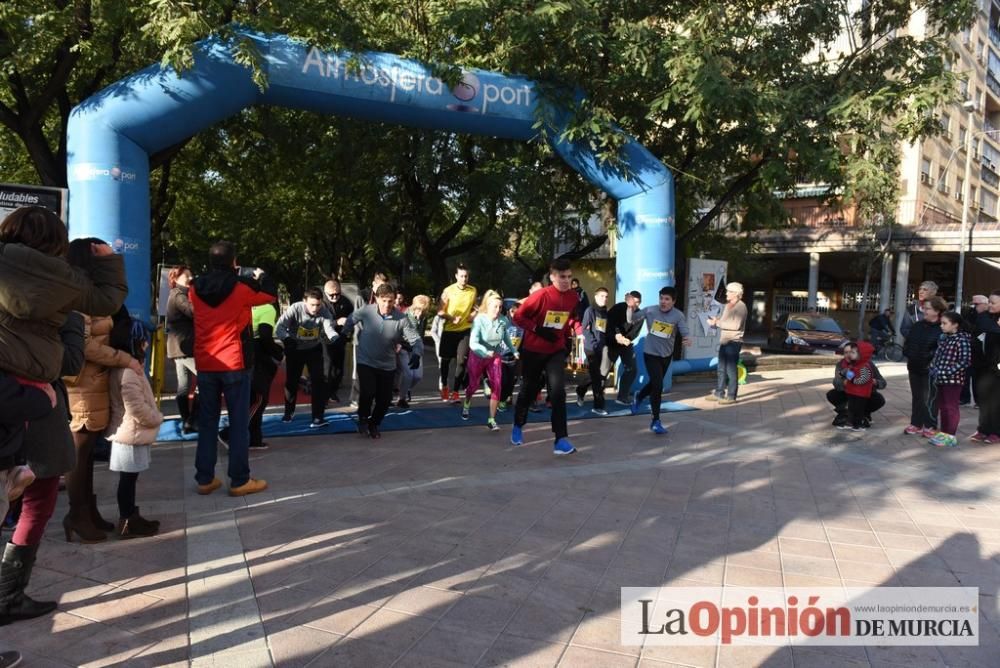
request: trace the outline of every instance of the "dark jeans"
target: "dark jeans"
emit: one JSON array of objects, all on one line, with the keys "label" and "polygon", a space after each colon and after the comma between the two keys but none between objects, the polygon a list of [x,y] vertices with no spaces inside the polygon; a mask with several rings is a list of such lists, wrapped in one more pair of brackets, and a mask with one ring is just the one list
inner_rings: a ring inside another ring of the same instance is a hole
[{"label": "dark jeans", "polygon": [[911,392],[911,425],[922,428],[936,428],[937,424],[936,417],[937,412],[936,405],[936,392],[929,381],[929,374],[910,371],[908,375]]},{"label": "dark jeans", "polygon": [[520,426],[526,425],[529,408],[542,387],[543,380],[547,382],[548,392],[547,397],[552,405],[551,424],[556,440],[568,436],[566,409],[565,372],[566,354],[562,351],[550,355],[525,350],[521,351],[522,372],[522,386],[516,401],[514,424]]},{"label": "dark jeans", "polygon": [[978,431],[983,434],[990,435],[995,434],[1000,435],[1000,377],[993,370],[987,369],[977,373],[975,379],[975,394],[979,404]]},{"label": "dark jeans", "polygon": [[738,392],[738,364],[742,345],[742,341],[734,341],[720,345],[718,357],[716,395],[721,398],[726,393],[729,399],[735,400]]},{"label": "dark jeans", "polygon": [[250,475],[248,458],[249,430],[249,415],[251,384],[251,372],[247,370],[219,372],[198,372],[198,383],[201,402],[198,416],[199,430],[196,458],[196,480],[200,485],[208,484],[214,479],[217,460],[219,417],[221,412],[221,400],[224,395],[229,415],[229,460],[228,471],[231,487],[241,486],[249,480]]},{"label": "dark jeans", "polygon": [[294,413],[300,378],[303,368],[308,368],[311,384],[311,410],[313,419],[322,419],[324,414],[326,401],[326,385],[323,372],[323,351],[321,345],[302,351],[294,349],[286,352],[286,373],[284,414],[289,417]]},{"label": "dark jeans", "polygon": [[610,368],[614,368],[617,361],[621,360],[621,369],[617,376],[617,382],[618,388],[617,399],[626,403],[631,395],[631,389],[636,379],[636,366],[635,351],[632,346],[623,346],[608,344],[608,355]]},{"label": "dark jeans", "polygon": [[[826,395],[827,399],[833,406],[837,416],[847,419],[849,416],[849,408],[848,395],[842,390],[832,389]],[[871,396],[865,400],[863,407],[864,411],[862,417],[870,419],[872,414],[882,408],[886,402],[884,396],[877,391],[873,389]]]},{"label": "dark jeans", "polygon": [[359,384],[358,419],[360,423],[372,423],[378,426],[384,417],[392,400],[395,369],[389,370],[384,370],[365,365],[359,364],[357,368]]},{"label": "dark jeans", "polygon": [[589,380],[577,386],[577,393],[579,397],[583,398],[589,389],[593,391],[594,399],[593,405],[594,409],[604,409],[605,405],[605,397],[604,393],[605,377],[607,372],[605,348],[597,352],[591,351],[586,352],[589,375]]},{"label": "dark jeans", "polygon": [[650,397],[650,405],[653,419],[658,421],[660,414],[660,405],[662,400],[663,380],[672,360],[671,356],[666,358],[644,353],[644,360],[647,374],[650,380],[641,388],[636,397],[637,402],[641,403],[646,397]]},{"label": "dark jeans", "polygon": [[346,358],[346,348],[347,342],[346,337],[341,336],[332,343],[323,345],[324,363],[324,375],[327,381],[327,397],[336,396],[340,389],[344,374]]}]

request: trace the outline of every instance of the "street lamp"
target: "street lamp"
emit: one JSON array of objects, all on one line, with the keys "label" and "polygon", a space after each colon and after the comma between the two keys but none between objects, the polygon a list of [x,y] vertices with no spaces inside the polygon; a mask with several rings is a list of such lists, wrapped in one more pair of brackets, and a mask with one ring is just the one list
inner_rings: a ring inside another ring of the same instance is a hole
[{"label": "street lamp", "polygon": [[955,305],[957,310],[961,311],[965,260],[966,233],[971,202],[969,202],[971,175],[972,145],[972,131],[974,120],[974,113],[976,109],[976,103],[972,100],[966,100],[962,106],[968,113],[968,125],[965,167],[963,187],[963,202],[960,232],[960,239],[958,269],[956,283]]}]

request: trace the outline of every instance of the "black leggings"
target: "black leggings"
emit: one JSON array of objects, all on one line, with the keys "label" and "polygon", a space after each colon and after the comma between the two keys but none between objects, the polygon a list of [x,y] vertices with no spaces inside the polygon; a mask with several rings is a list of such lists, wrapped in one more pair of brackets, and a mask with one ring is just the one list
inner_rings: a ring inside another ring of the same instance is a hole
[{"label": "black leggings", "polygon": [[646,397],[650,397],[650,406],[653,419],[658,421],[660,414],[660,404],[662,400],[663,380],[672,360],[671,357],[661,357],[644,353],[644,359],[648,381],[639,392],[636,397],[636,402],[641,403]]},{"label": "black leggings", "polygon": [[120,472],[117,490],[117,500],[119,508],[119,514],[120,518],[125,519],[129,518],[136,510],[135,502],[136,498],[136,488],[139,472]]},{"label": "black leggings", "polygon": [[514,425],[523,426],[527,421],[529,408],[540,390],[544,379],[548,384],[548,399],[552,402],[551,424],[556,440],[568,437],[566,409],[565,374],[565,362],[566,356],[563,351],[548,355],[525,350],[521,352],[522,372],[522,386],[516,401]]}]

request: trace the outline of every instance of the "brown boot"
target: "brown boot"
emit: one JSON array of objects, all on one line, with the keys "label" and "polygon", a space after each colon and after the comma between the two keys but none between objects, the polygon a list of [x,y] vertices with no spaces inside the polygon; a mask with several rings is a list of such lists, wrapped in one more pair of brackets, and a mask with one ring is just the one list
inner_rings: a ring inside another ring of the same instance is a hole
[{"label": "brown boot", "polygon": [[106,533],[95,524],[91,509],[92,498],[88,481],[92,471],[92,459],[93,445],[96,434],[85,431],[72,433],[77,456],[74,469],[65,475],[67,493],[69,501],[69,511],[62,521],[67,542],[71,542],[75,532],[83,543],[92,543],[104,541],[107,537]]},{"label": "brown boot", "polygon": [[134,511],[130,517],[119,520],[117,530],[118,539],[130,539],[140,537],[148,537],[156,535],[159,529],[160,523],[158,520],[147,520],[139,514],[139,508],[135,507]]}]

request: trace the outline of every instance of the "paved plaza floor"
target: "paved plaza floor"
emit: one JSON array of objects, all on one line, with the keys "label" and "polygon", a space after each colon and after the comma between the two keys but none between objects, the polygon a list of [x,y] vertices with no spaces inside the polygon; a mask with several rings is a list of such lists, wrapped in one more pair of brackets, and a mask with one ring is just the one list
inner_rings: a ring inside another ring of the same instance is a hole
[{"label": "paved plaza floor", "polygon": [[[252,472],[271,483],[267,493],[239,499],[194,494],[192,443],[155,446],[153,468],[138,479],[142,515],[163,520],[163,533],[155,538],[87,545],[65,543],[59,522],[66,508],[62,498],[39,555],[29,594],[61,602],[57,614],[0,629],[0,649],[14,647],[26,654],[25,666],[424,666],[864,666],[1000,666],[1000,450],[964,442],[956,449],[935,449],[918,437],[902,436],[911,404],[903,367],[885,364],[888,404],[863,435],[833,430],[828,404],[829,368],[754,373],[736,405],[720,407],[704,400],[708,382],[679,382],[668,397],[703,410],[665,415],[671,435],[659,438],[648,431],[649,416],[580,421],[569,425],[578,455],[553,458],[549,425],[533,413],[521,449],[508,445],[511,413],[502,414],[503,431],[492,435],[480,424],[434,431],[388,432],[376,442],[349,435],[271,439],[271,449],[251,455]],[[625,647],[619,637],[620,587],[672,585],[863,586],[975,586],[980,588],[980,647]],[[100,464],[96,482],[104,516],[115,516],[115,476]],[[976,411],[962,409],[962,437],[974,430]]]}]

